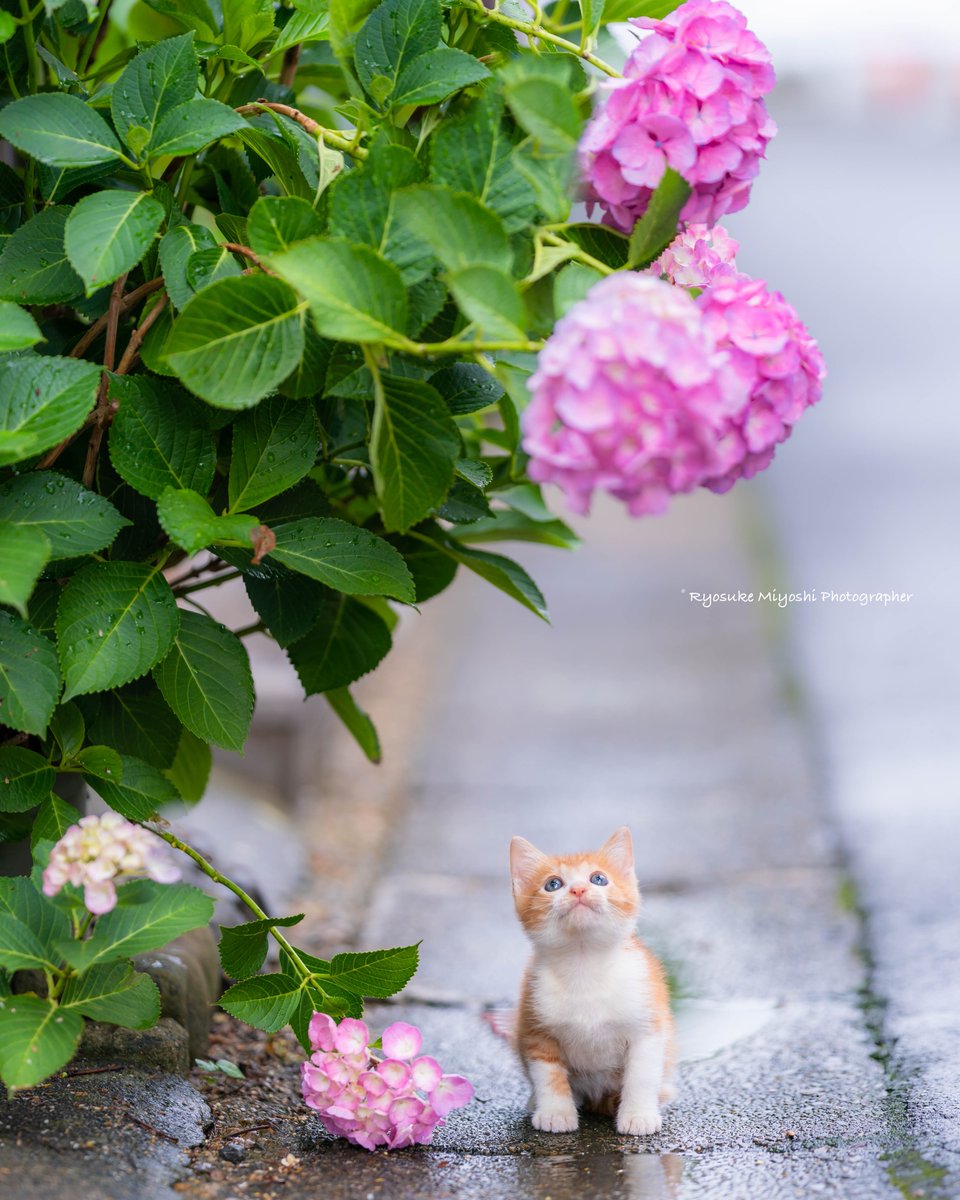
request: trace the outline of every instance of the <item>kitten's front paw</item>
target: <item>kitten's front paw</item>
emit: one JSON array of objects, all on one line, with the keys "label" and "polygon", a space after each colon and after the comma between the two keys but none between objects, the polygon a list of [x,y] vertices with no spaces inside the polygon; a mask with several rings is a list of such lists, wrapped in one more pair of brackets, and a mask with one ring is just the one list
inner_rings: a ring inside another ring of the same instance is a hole
[{"label": "kitten's front paw", "polygon": [[575,1107],[539,1108],[532,1115],[532,1123],[535,1128],[544,1132],[561,1133],[577,1131],[578,1125],[578,1115]]},{"label": "kitten's front paw", "polygon": [[658,1108],[652,1108],[630,1111],[621,1111],[617,1117],[616,1126],[618,1133],[635,1136],[646,1136],[654,1134],[660,1131],[662,1126],[662,1118]]}]

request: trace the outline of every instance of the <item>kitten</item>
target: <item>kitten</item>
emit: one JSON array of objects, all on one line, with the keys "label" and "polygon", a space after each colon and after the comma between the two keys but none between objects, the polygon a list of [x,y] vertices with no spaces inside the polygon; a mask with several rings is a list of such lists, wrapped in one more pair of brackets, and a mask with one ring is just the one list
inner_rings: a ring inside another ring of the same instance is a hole
[{"label": "kitten", "polygon": [[615,1116],[617,1129],[621,1134],[650,1135],[661,1129],[660,1104],[673,1098],[674,1032],[665,977],[661,964],[633,933],[640,903],[630,831],[621,826],[598,851],[559,857],[548,857],[521,836],[511,839],[510,858],[514,898],[518,916],[534,948],[523,982],[513,1040],[532,1084],[533,1127],[547,1132],[570,1132],[578,1127],[578,1107]]}]

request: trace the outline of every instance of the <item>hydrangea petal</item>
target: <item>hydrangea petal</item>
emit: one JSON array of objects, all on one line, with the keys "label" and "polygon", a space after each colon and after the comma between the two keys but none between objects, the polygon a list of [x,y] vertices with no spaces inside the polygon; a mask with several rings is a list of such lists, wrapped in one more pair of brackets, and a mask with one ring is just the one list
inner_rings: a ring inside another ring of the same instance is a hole
[{"label": "hydrangea petal", "polygon": [[382,1037],[382,1044],[384,1053],[388,1058],[405,1059],[412,1059],[419,1053],[422,1045],[422,1036],[419,1030],[415,1026],[402,1022],[395,1022],[385,1028]]}]

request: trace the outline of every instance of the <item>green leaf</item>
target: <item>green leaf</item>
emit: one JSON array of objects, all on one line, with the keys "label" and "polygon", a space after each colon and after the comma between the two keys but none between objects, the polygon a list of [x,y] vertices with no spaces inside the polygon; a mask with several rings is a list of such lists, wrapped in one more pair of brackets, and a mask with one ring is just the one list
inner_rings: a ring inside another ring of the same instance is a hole
[{"label": "green leaf", "polygon": [[180,630],[168,655],[154,670],[154,677],[166,701],[185,726],[199,738],[231,750],[242,751],[248,732],[253,709],[253,685],[248,656],[242,642],[226,628],[205,615],[184,610],[181,614]]},{"label": "green leaf", "polygon": [[56,623],[58,648],[66,685],[63,699],[117,687],[141,676],[167,654],[179,627],[179,612],[168,584],[154,567],[126,562],[95,563],[81,569],[68,583],[61,597]]},{"label": "green leaf", "polygon": [[0,517],[28,533],[44,535],[50,545],[50,557],[55,559],[85,555],[99,550],[110,544],[123,526],[130,524],[109,501],[83,487],[67,476],[51,471],[35,471],[13,478],[0,486]]},{"label": "green leaf", "polygon": [[219,1004],[226,1012],[255,1027],[270,1032],[276,1032],[288,1024],[299,1002],[301,987],[301,982],[289,975],[279,973],[254,976],[235,984],[221,996]]},{"label": "green leaf", "polygon": [[427,379],[430,386],[440,393],[450,413],[455,416],[466,415],[486,409],[497,403],[504,393],[503,386],[486,370],[477,363],[455,363],[436,372]]},{"label": "green leaf", "polygon": [[553,291],[554,306],[557,317],[562,317],[576,303],[585,298],[592,287],[603,278],[602,274],[591,267],[578,263],[569,263],[555,275]]},{"label": "green leaf", "polygon": [[248,128],[245,120],[230,107],[212,98],[198,98],[179,105],[167,113],[161,120],[148,149],[149,158],[153,160],[163,157],[193,154],[220,138]]},{"label": "green leaf", "polygon": [[257,519],[249,515],[217,516],[207,501],[196,492],[186,489],[177,490],[168,488],[162,494],[157,505],[157,514],[161,525],[172,541],[191,554],[216,542],[250,544],[250,532],[258,525]]},{"label": "green leaf", "polygon": [[125,958],[156,948],[189,930],[208,924],[213,914],[213,901],[197,888],[183,884],[155,884],[141,889],[145,897],[140,903],[118,906],[98,919],[90,938],[79,942],[70,940],[60,944],[60,949],[67,962],[77,970],[85,971],[97,964]]},{"label": "green leaf", "polygon": [[455,462],[460,452],[459,433],[439,393],[426,383],[385,374],[376,398],[370,453],[376,487],[386,530],[402,533],[421,520],[442,500],[452,481]]},{"label": "green leaf", "polygon": [[390,99],[392,108],[409,105],[425,106],[439,103],[456,92],[489,76],[488,69],[473,56],[461,50],[446,46],[441,46],[408,62],[400,73]]},{"label": "green leaf", "polygon": [[394,339],[406,329],[407,313],[406,291],[399,271],[369,247],[344,242],[314,239],[300,243],[288,251],[271,258],[270,265],[302,294],[309,304],[317,331],[324,337],[353,342],[375,342]]},{"label": "green leaf", "polygon": [[504,90],[505,99],[517,123],[543,147],[568,151],[574,147],[582,132],[582,122],[575,105],[569,86],[565,86],[560,79],[533,76],[513,79]]},{"label": "green leaf", "polygon": [[425,538],[392,536],[390,541],[401,553],[414,578],[417,605],[444,591],[452,583],[458,568],[457,562]]},{"label": "green leaf", "polygon": [[25,97],[10,104],[0,112],[0,134],[18,148],[39,161],[55,166],[79,166],[116,160],[121,156],[120,146],[106,122],[79,97],[65,93],[50,92]]},{"label": "green leaf", "polygon": [[410,946],[356,953],[336,954],[330,963],[329,977],[340,987],[361,996],[375,998],[387,998],[401,991],[415,974],[419,964],[419,943]]},{"label": "green leaf", "polygon": [[57,707],[50,722],[49,736],[53,738],[63,760],[71,759],[82,747],[86,732],[84,717],[78,704],[71,702]]},{"label": "green leaf", "polygon": [[59,840],[70,826],[77,823],[82,815],[79,810],[52,792],[42,803],[34,820],[31,841],[33,845],[44,840],[55,842]]},{"label": "green leaf", "polygon": [[691,192],[691,187],[676,171],[668,167],[650,199],[647,209],[635,226],[630,237],[628,264],[631,268],[641,269],[651,264],[676,237],[679,224],[679,215]]},{"label": "green leaf", "polygon": [[137,491],[156,501],[166,488],[189,489],[205,494],[213,481],[216,465],[216,440],[196,410],[195,403],[174,384],[142,375],[111,377],[110,397],[119,404],[109,435],[110,460],[120,477]]},{"label": "green leaf", "polygon": [[[31,454],[38,454],[54,446],[81,427],[95,401],[101,369],[95,364],[74,359],[49,356],[28,356],[5,363],[4,386],[0,393],[0,430],[28,436],[32,439]],[[5,454],[0,443],[0,465],[18,460],[20,454]]]},{"label": "green leaf", "polygon": [[17,746],[0,746],[0,812],[24,812],[39,805],[49,796],[55,780],[55,773],[48,760],[28,749]]},{"label": "green leaf", "polygon": [[74,756],[71,765],[79,769],[84,776],[111,781],[121,781],[123,773],[123,760],[118,752],[107,746],[90,745],[83,748]]},{"label": "green leaf", "polygon": [[73,976],[68,981],[61,999],[61,1006],[64,1011],[76,1012],[89,1019],[110,1023],[133,1029],[146,1029],[155,1025],[160,1016],[161,1002],[159,988],[150,976],[136,971],[128,961],[95,966],[80,976]]},{"label": "green leaf", "polygon": [[399,220],[430,246],[437,258],[449,269],[454,271],[479,264],[489,266],[508,273],[513,267],[513,255],[502,220],[473,197],[435,184],[425,184],[404,189],[395,196],[395,204]]},{"label": "green leaf", "polygon": [[565,523],[557,519],[548,520],[532,519],[524,514],[510,509],[499,509],[489,519],[479,520],[468,526],[454,531],[452,535],[460,544],[467,543],[509,540],[556,546],[565,549],[573,549],[580,545],[580,539]]},{"label": "green leaf", "polygon": [[186,271],[188,262],[192,255],[199,250],[215,248],[217,243],[213,235],[206,227],[193,224],[184,224],[169,230],[161,239],[159,245],[159,258],[165,286],[171,302],[175,309],[180,310],[194,296],[194,290],[187,281]]},{"label": "green leaf", "polygon": [[245,576],[244,583],[250,602],[279,646],[285,648],[306,634],[316,622],[327,590],[316,581],[303,576],[284,571],[269,578],[259,579],[249,575]]},{"label": "green leaf", "polygon": [[402,558],[390,544],[369,531],[336,518],[306,518],[301,520],[277,525],[274,530],[278,544],[269,557],[282,565],[345,593],[360,595],[386,595],[405,602],[412,602],[414,597],[412,579]]},{"label": "green leaf", "polygon": [[165,771],[166,776],[174,785],[183,802],[190,804],[198,802],[204,794],[212,766],[212,754],[208,744],[186,729],[182,729],[176,754],[172,766]]},{"label": "green leaf", "polygon": [[64,1066],[73,1056],[83,1030],[83,1020],[77,1012],[65,1011],[52,1000],[29,995],[0,998],[0,1077],[9,1089],[26,1088],[35,1085]]},{"label": "green leaf", "polygon": [[406,64],[436,48],[440,40],[440,9],[437,0],[385,0],[372,13],[361,28],[356,40],[355,59],[357,74],[366,91],[374,100],[383,101],[391,94],[399,76]]},{"label": "green leaf", "polygon": [[297,483],[313,466],[320,447],[320,435],[313,407],[293,400],[277,398],[266,400],[250,412],[238,417],[233,426],[232,454],[229,475],[229,503],[232,511],[248,511]]},{"label": "green leaf", "polygon": [[165,217],[164,206],[145,193],[115,190],[104,190],[86,196],[77,203],[66,223],[65,246],[71,264],[84,281],[88,296],[132,269],[147,251]]},{"label": "green leaf", "polygon": [[606,0],[603,12],[603,20],[605,24],[624,21],[632,17],[650,17],[661,20],[675,10],[677,6],[676,0]]},{"label": "green leaf", "polygon": [[367,713],[359,706],[347,688],[329,690],[324,695],[331,707],[346,727],[370,762],[376,764],[380,762],[382,757],[381,748],[376,729]]},{"label": "green leaf", "polygon": [[40,736],[45,732],[59,695],[61,683],[56,653],[53,643],[12,613],[0,611],[0,722],[12,729]]},{"label": "green leaf", "polygon": [[315,197],[315,188],[308,182],[300,165],[296,150],[281,136],[276,136],[261,129],[249,125],[237,131],[239,138],[244,145],[267,164],[285,195],[297,196],[311,202]]},{"label": "green leaf", "polygon": [[4,353],[24,349],[31,346],[44,339],[33,317],[18,305],[5,301],[0,301],[0,353]]},{"label": "green leaf", "polygon": [[45,209],[19,227],[5,242],[0,260],[0,298],[30,304],[54,303],[69,300],[83,293],[83,283],[70,264],[64,247],[65,225],[71,209],[62,206]]},{"label": "green leaf", "polygon": [[431,180],[457,191],[469,193],[500,216],[508,234],[525,228],[533,218],[536,208],[536,197],[530,185],[516,169],[512,157],[512,146],[502,120],[503,100],[489,89],[456,117],[450,117],[440,124],[430,139]]},{"label": "green leaf", "polygon": [[516,600],[544,620],[548,619],[546,604],[541,592],[529,575],[519,564],[504,556],[474,549],[458,543],[447,543],[445,549],[459,562]]},{"label": "green leaf", "polygon": [[298,44],[306,44],[327,39],[327,31],[330,17],[324,6],[315,9],[305,6],[298,6],[284,26],[279,30],[276,41],[272,47],[272,53],[277,54]]},{"label": "green leaf", "polygon": [[575,192],[573,147],[569,146],[559,149],[542,144],[530,137],[515,148],[512,160],[517,170],[529,183],[536,194],[538,206],[550,221],[561,222],[568,217],[571,206],[571,194]]},{"label": "green leaf", "polygon": [[261,919],[230,927],[220,926],[219,958],[224,972],[230,978],[241,980],[254,975],[260,970],[266,957],[268,946],[268,931],[275,927],[291,927],[301,922],[305,918],[303,913],[291,917]]},{"label": "green leaf", "polygon": [[251,408],[292,372],[303,352],[303,316],[306,306],[283,280],[260,275],[223,279],[208,286],[187,302],[174,325],[165,347],[165,360],[190,390],[216,407],[231,409]]},{"label": "green leaf", "polygon": [[141,821],[153,819],[161,807],[179,798],[174,786],[159,768],[130,755],[120,754],[121,770],[120,779],[111,778],[91,772],[85,775],[90,785],[113,810],[130,820]]},{"label": "green leaf", "polygon": [[191,33],[176,37],[167,37],[137,54],[113,85],[110,101],[114,126],[121,138],[129,144],[128,133],[134,126],[147,130],[147,144],[161,117],[171,109],[190,100],[196,94],[199,67]]},{"label": "green leaf", "polygon": [[586,222],[567,225],[562,232],[564,237],[579,246],[593,257],[607,265],[617,269],[624,267],[627,263],[629,250],[629,238],[620,232],[605,226]]},{"label": "green leaf", "polygon": [[51,970],[59,968],[59,963],[55,960],[38,935],[25,923],[8,912],[0,912],[0,966],[12,971],[35,968]]},{"label": "green leaf", "polygon": [[151,679],[144,679],[104,694],[90,726],[90,740],[116,748],[120,753],[133,755],[156,767],[167,768],[173,763],[180,742],[181,726]]},{"label": "green leaf", "polygon": [[513,280],[507,274],[492,267],[479,265],[466,268],[448,276],[448,284],[459,307],[477,329],[478,334],[490,338],[521,339],[525,337],[526,312],[523,300]]},{"label": "green leaf", "polygon": [[14,607],[24,619],[27,615],[27,602],[42,569],[50,559],[51,551],[50,542],[42,531],[25,529],[5,519],[0,519],[0,603]]},{"label": "green leaf", "polygon": [[316,625],[306,636],[289,647],[287,653],[307,696],[346,686],[376,667],[390,649],[392,644],[389,629],[382,619],[363,603],[338,592],[328,592]]},{"label": "green leaf", "polygon": [[248,235],[250,247],[259,255],[266,256],[287,250],[292,245],[322,233],[322,222],[310,204],[298,197],[263,196],[251,208],[248,219]]},{"label": "green leaf", "polygon": [[223,245],[198,251],[192,255],[188,261],[186,274],[187,282],[195,293],[220,279],[240,276],[243,272],[233,253]]}]

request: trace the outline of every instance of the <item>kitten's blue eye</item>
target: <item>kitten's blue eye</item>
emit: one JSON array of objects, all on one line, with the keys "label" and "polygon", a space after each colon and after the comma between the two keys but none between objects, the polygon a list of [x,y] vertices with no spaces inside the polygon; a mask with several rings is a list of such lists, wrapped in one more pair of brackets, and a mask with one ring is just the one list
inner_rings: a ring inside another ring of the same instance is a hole
[{"label": "kitten's blue eye", "polygon": [[557,877],[552,877],[544,884],[544,890],[548,892],[553,892],[559,889],[563,886],[563,881]]},{"label": "kitten's blue eye", "polygon": [[600,872],[596,872],[590,876],[590,883],[600,886],[607,886],[608,880],[606,876]]}]

